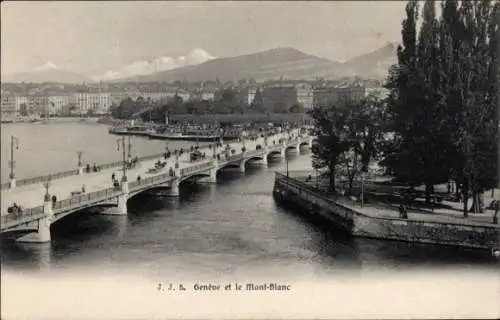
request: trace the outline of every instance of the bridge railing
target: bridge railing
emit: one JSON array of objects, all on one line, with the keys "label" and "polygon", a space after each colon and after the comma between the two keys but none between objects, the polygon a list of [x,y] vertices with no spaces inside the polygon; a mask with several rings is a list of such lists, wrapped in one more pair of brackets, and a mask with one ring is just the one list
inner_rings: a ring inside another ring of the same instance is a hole
[{"label": "bridge railing", "polygon": [[227,162],[240,160],[243,159],[243,154],[239,153],[241,154],[236,154],[228,157],[226,160]]},{"label": "bridge railing", "polygon": [[244,156],[247,157],[261,156],[264,152],[263,150],[253,150],[251,151],[245,152]]},{"label": "bridge railing", "polygon": [[[46,181],[59,179],[79,174],[77,169],[74,170],[70,170],[53,174],[24,179],[18,180],[16,182],[16,186],[23,186],[31,184],[40,183],[46,182]],[[5,189],[9,187],[9,183],[4,183],[1,185],[1,189]]]},{"label": "bridge railing", "polygon": [[152,184],[156,182],[165,182],[173,179],[175,177],[171,177],[168,173],[165,173],[151,177],[146,178],[139,180],[129,182],[129,189],[130,191],[134,191],[139,188],[143,186]]},{"label": "bridge railing", "polygon": [[56,202],[53,208],[54,211],[65,210],[70,209],[74,207],[80,206],[82,203],[86,203],[92,201],[110,198],[110,197],[118,195],[122,192],[120,189],[115,188],[111,187],[113,188],[109,188],[102,190],[98,191],[84,194]]},{"label": "bridge railing", "polygon": [[193,166],[189,166],[191,167],[181,169],[180,172],[181,176],[183,176],[191,173],[194,172],[205,169],[209,169],[213,166],[212,162],[206,162]]},{"label": "bridge railing", "polygon": [[[16,186],[23,186],[37,183],[41,183],[45,182],[49,180],[55,180],[72,176],[77,175],[79,173],[78,169],[70,170],[47,175],[24,179],[19,180],[16,182]],[[116,161],[100,165],[100,169],[106,169],[118,167],[122,166],[122,161]],[[164,154],[162,153],[159,153],[151,155],[143,156],[138,158],[139,161],[145,161],[160,157]],[[233,161],[239,159],[241,159],[241,155],[232,155],[225,161]],[[0,185],[0,189],[8,189],[10,185],[8,181]],[[268,147],[269,149],[282,147],[278,143],[275,145],[269,144]],[[268,139],[278,138],[282,135],[278,133],[279,134],[268,136]],[[199,150],[203,150],[208,149],[208,144],[199,147]],[[226,141],[230,144],[238,142],[237,140]],[[271,140],[267,140],[270,142]]]},{"label": "bridge railing", "polygon": [[1,218],[1,225],[2,227],[6,224],[10,222],[16,221],[20,221],[34,217],[43,215],[44,211],[44,206],[42,205],[37,207],[25,209],[21,212],[17,213],[12,213],[5,215],[4,214]]}]

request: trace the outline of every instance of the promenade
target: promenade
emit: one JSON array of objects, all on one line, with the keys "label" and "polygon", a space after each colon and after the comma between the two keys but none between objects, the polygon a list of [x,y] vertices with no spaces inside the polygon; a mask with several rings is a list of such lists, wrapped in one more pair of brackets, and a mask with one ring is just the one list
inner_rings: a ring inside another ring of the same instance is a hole
[{"label": "promenade", "polygon": [[[406,206],[407,213],[410,220],[416,220],[430,222],[451,223],[477,225],[492,225],[494,210],[485,208],[484,213],[469,213],[468,218],[463,217],[463,202],[454,202],[442,200],[439,207],[432,209],[417,207],[416,205],[412,206]],[[399,214],[399,209],[397,204],[383,203],[370,196],[366,203],[362,206],[359,199],[353,200],[344,197],[335,197],[336,202],[373,218],[379,218],[400,219]],[[309,185],[313,188],[317,187],[315,179],[307,181],[307,176],[294,176],[293,178]],[[487,191],[484,195],[484,201],[486,207],[496,198],[491,196],[491,192]],[[469,198],[468,203],[469,208],[472,204],[472,198]],[[496,189],[495,194],[500,196],[500,190]],[[319,189],[326,190],[321,184]]]},{"label": "promenade", "polygon": [[468,217],[464,218],[459,204],[443,201],[440,208],[432,210],[423,209],[415,203],[407,208],[407,217],[400,217],[397,204],[383,202],[372,196],[368,196],[368,201],[363,206],[358,199],[335,195],[325,191],[319,184],[317,189],[315,179],[310,179],[302,172],[297,174],[293,173],[287,176],[277,172],[273,193],[276,200],[285,205],[306,215],[313,216],[320,216],[352,236],[420,243],[447,245],[490,250],[498,250],[500,243],[500,225],[493,222],[494,210],[487,209],[482,213],[469,213]]}]

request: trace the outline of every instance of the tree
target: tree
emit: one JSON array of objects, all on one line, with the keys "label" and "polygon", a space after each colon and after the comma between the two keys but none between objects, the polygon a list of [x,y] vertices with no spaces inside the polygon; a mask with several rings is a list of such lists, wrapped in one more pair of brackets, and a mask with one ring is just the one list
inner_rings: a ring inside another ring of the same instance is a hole
[{"label": "tree", "polygon": [[296,103],[289,108],[288,112],[293,113],[304,113],[306,110],[303,104],[299,103]]},{"label": "tree", "polygon": [[396,135],[393,144],[387,149],[393,153],[386,160],[386,164],[396,177],[413,185],[424,183],[428,200],[434,184],[453,178],[460,187],[464,197],[464,216],[467,216],[468,207],[467,200],[472,193],[473,202],[472,211],[481,211],[481,192],[495,185],[498,178],[495,161],[498,148],[497,106],[498,100],[498,21],[498,2],[487,0],[479,2],[447,0],[441,2],[442,15],[437,19],[433,1],[427,0],[423,8],[423,21],[417,38],[416,25],[418,14],[418,2],[409,0],[406,9],[407,15],[402,28],[402,46],[398,47],[398,63],[390,71],[388,86],[390,94],[388,99],[392,129]]},{"label": "tree", "polygon": [[317,143],[313,145],[312,149],[313,167],[319,169],[326,169],[325,173],[329,178],[329,191],[336,192],[335,181],[336,167],[338,163],[340,155],[349,149],[349,144],[344,129],[349,119],[348,114],[345,109],[338,109],[334,106],[328,108],[316,107],[310,110],[309,114],[311,115],[315,124],[313,131],[313,135],[317,136]]},{"label": "tree", "polygon": [[253,112],[260,113],[264,113],[266,112],[263,100],[263,94],[261,89],[259,87],[256,91],[254,98],[251,104],[250,103],[250,108]]},{"label": "tree", "polygon": [[344,113],[347,123],[343,126],[344,134],[347,138],[348,145],[348,149],[340,155],[338,163],[341,170],[348,179],[348,188],[347,193],[351,194],[354,180],[359,173],[368,171],[369,164],[373,160],[378,160],[384,141],[384,134],[386,127],[386,106],[385,102],[373,96],[369,96],[358,103],[354,103],[339,111]]},{"label": "tree", "polygon": [[288,111],[288,109],[284,102],[276,102],[273,106],[273,112],[276,113],[287,113]]},{"label": "tree", "polygon": [[387,146],[386,152],[390,152],[384,162],[390,172],[398,179],[415,185],[420,183],[422,179],[422,166],[416,155],[421,154],[418,145],[424,145],[419,123],[423,119],[416,119],[416,115],[422,102],[416,89],[420,88],[420,74],[417,63],[417,32],[416,28],[419,6],[418,1],[412,0],[407,3],[406,10],[406,18],[402,24],[402,44],[397,49],[397,64],[390,69],[388,81],[386,86],[390,91],[388,98],[388,109],[390,113],[391,129],[394,133],[393,145]]}]

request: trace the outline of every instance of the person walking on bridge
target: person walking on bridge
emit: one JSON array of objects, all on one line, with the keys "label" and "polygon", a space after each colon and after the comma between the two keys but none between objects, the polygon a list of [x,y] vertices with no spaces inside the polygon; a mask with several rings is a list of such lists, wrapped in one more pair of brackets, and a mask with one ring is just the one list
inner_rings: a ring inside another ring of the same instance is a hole
[{"label": "person walking on bridge", "polygon": [[52,199],[51,197],[52,203],[52,207],[54,208],[57,201],[57,199],[56,195],[52,195]]}]

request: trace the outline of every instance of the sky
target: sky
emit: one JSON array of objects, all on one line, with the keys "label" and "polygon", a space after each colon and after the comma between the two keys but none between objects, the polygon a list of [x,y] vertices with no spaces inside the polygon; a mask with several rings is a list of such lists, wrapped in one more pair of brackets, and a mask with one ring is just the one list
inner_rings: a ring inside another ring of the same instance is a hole
[{"label": "sky", "polygon": [[399,42],[401,23],[405,16],[404,1],[263,2],[197,2],[193,1],[165,2],[128,1],[92,2],[37,2],[3,1],[1,5],[1,74],[30,71],[39,68],[61,68],[81,73],[96,78],[102,78],[164,70],[186,65],[199,63],[218,57],[227,57],[256,52],[278,47],[293,47],[306,53],[341,61],[375,50],[388,42]]}]

